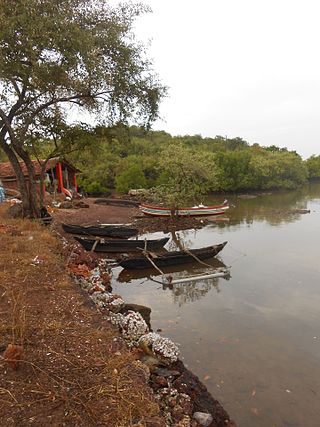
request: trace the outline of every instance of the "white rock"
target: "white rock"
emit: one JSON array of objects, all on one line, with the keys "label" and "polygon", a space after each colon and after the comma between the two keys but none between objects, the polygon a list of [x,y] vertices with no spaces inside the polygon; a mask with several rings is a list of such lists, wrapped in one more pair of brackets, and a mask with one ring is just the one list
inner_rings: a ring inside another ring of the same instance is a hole
[{"label": "white rock", "polygon": [[141,336],[147,333],[149,329],[146,323],[140,313],[129,310],[127,314],[123,315],[119,313],[115,314],[110,314],[109,319],[114,325],[118,326],[123,336],[128,339],[134,341],[138,340]]},{"label": "white rock", "polygon": [[139,345],[143,348],[149,348],[153,354],[162,358],[167,359],[171,362],[175,362],[178,358],[180,353],[178,348],[174,342],[167,338],[165,338],[156,333],[152,332],[142,336],[139,341]]},{"label": "white rock", "polygon": [[207,413],[199,412],[195,412],[193,415],[193,417],[201,426],[206,427],[207,427],[212,423],[213,419],[212,415]]}]

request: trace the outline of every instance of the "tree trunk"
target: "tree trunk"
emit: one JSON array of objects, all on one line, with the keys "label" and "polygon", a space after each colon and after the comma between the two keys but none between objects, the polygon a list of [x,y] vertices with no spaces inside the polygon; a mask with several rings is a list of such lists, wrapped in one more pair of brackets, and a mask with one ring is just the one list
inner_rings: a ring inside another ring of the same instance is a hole
[{"label": "tree trunk", "polygon": [[36,175],[34,165],[28,153],[22,149],[19,152],[20,157],[22,158],[27,168],[29,181],[28,184],[28,188],[29,212],[29,216],[32,218],[40,218],[40,209],[39,200],[36,181]]},{"label": "tree trunk", "polygon": [[[16,153],[13,148],[6,143],[0,140],[0,145],[8,157],[11,164],[15,172],[17,178],[19,190],[21,194],[22,205],[23,215],[25,217],[30,216],[28,217],[36,218],[40,216],[40,212],[39,205],[37,199],[37,194],[35,182],[35,176],[34,169],[33,165],[27,153],[26,154],[25,158],[29,158],[29,167],[24,159],[28,172],[29,176],[29,185],[27,185],[26,179],[23,172]],[[30,175],[30,163],[32,170]]]}]

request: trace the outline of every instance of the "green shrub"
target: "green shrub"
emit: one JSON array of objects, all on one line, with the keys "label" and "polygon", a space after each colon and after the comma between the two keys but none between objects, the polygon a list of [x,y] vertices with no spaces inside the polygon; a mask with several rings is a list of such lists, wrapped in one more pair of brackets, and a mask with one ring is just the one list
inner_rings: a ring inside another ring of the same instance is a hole
[{"label": "green shrub", "polygon": [[127,193],[131,189],[145,188],[147,184],[147,181],[142,169],[139,165],[133,165],[118,175],[115,180],[116,186],[116,190],[121,193]]}]

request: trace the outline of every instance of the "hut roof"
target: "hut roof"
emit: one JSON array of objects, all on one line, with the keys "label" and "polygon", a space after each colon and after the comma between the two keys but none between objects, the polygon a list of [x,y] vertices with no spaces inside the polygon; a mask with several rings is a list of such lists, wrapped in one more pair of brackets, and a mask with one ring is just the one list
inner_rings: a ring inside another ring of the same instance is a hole
[{"label": "hut roof", "polygon": [[[79,172],[81,171],[67,161],[58,157],[55,157],[46,162],[46,171],[50,169],[55,167],[58,162],[61,162],[62,165],[75,172]],[[0,178],[4,179],[7,178],[15,178],[16,176],[15,172],[10,162],[6,162],[4,163],[0,163]],[[32,160],[36,175],[40,177],[41,170],[41,166],[37,160]],[[24,162],[20,161],[20,165],[22,169],[24,176],[28,176],[28,172]],[[39,161],[43,164],[46,161],[44,160]]]}]

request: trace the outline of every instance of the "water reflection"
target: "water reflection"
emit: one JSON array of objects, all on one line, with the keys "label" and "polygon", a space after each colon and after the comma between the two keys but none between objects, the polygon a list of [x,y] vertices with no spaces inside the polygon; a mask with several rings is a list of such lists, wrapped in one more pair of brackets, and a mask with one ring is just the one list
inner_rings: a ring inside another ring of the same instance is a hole
[{"label": "water reflection", "polygon": [[[162,289],[166,290],[167,289],[172,291],[173,302],[181,308],[184,304],[197,301],[206,296],[206,295],[210,290],[214,289],[218,293],[222,292],[219,286],[219,278],[212,278],[210,279],[200,280],[187,283],[174,284],[162,285]],[[224,279],[229,280],[230,276],[226,276]]]},{"label": "water reflection", "polygon": [[[297,191],[277,192],[264,194],[260,194],[254,198],[241,198],[236,196],[232,196],[228,199],[235,207],[230,208],[228,213],[229,221],[213,221],[212,226],[221,228],[225,228],[243,225],[249,225],[256,221],[258,222],[265,221],[271,225],[275,226],[287,223],[291,223],[299,221],[301,214],[295,211],[301,209],[307,209],[307,205],[310,200],[316,199],[320,191],[320,183],[307,185]],[[217,202],[217,197],[208,197],[206,203],[211,204]]]},{"label": "water reflection", "polygon": [[[279,426],[314,427],[319,425],[320,413],[318,398],[320,391],[320,291],[319,284],[320,182],[295,192],[276,193],[251,199],[229,198],[237,206],[228,213],[229,221],[214,221],[201,230],[180,233],[184,244],[190,248],[201,247],[227,240],[228,244],[217,258],[210,260],[212,266],[231,266],[232,276],[229,282],[218,281],[183,284],[166,289],[147,278],[150,274],[157,277],[158,271],[152,270],[130,273],[123,271],[118,275],[123,283],[114,282],[115,291],[122,295],[125,299],[152,307],[153,327],[162,329],[164,334],[180,344],[184,360],[200,378],[208,378],[204,383],[241,427],[264,427]],[[165,272],[184,276],[203,272],[206,268],[196,263],[166,270]],[[311,209],[311,214],[291,214],[292,209]],[[115,271],[115,278],[119,271],[119,266]]]}]

